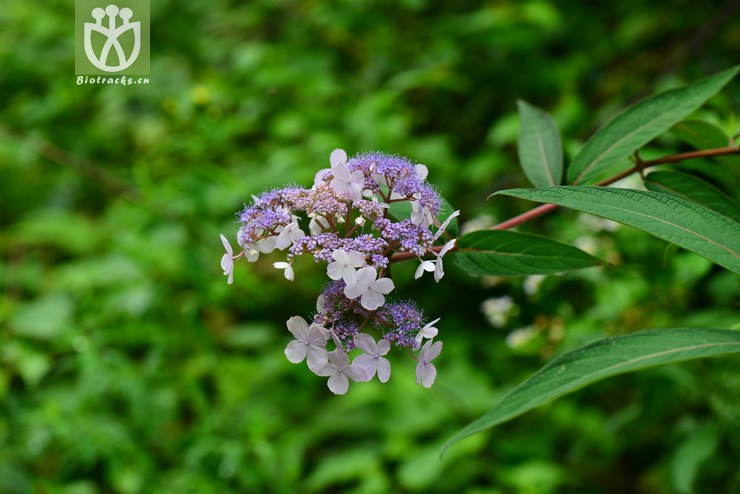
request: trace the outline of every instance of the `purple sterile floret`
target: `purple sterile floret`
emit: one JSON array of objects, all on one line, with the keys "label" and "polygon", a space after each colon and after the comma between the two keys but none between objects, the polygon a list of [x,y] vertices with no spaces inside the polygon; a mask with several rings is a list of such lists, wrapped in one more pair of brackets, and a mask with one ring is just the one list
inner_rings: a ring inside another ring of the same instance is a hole
[{"label": "purple sterile floret", "polygon": [[423,256],[433,244],[433,236],[429,229],[413,224],[410,219],[395,223],[386,218],[382,218],[374,221],[374,227],[380,231],[382,237],[391,245],[398,245],[398,250],[412,253],[417,256]]},{"label": "purple sterile floret", "polygon": [[295,210],[304,211],[308,214],[318,213],[328,217],[338,215],[344,217],[348,211],[348,206],[345,201],[340,200],[336,193],[326,184],[322,184],[293,198],[293,207]]},{"label": "purple sterile floret", "polygon": [[355,346],[353,338],[358,332],[359,328],[358,324],[352,321],[339,321],[334,326],[333,330],[337,336],[344,345],[347,350],[352,350]]},{"label": "purple sterile floret", "polygon": [[304,237],[295,241],[289,252],[294,255],[300,255],[311,252],[316,262],[333,262],[332,253],[343,248],[346,252],[357,251],[370,258],[372,264],[376,256],[384,257],[381,254],[388,245],[384,239],[376,238],[369,234],[364,234],[357,237],[347,238],[341,238],[338,234],[329,232]]},{"label": "purple sterile floret", "polygon": [[423,313],[417,309],[412,301],[405,302],[389,303],[376,311],[377,319],[374,323],[384,331],[384,339],[396,344],[398,346],[412,348],[414,347],[414,339],[423,325]]}]

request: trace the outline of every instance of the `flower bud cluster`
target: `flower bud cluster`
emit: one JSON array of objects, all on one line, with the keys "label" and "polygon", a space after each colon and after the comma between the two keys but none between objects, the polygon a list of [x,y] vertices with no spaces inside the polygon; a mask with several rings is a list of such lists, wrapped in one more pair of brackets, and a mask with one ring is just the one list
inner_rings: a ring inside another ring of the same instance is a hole
[{"label": "flower bud cluster", "polygon": [[[419,278],[426,272],[433,272],[437,283],[444,274],[441,257],[455,245],[454,239],[443,245],[435,246],[449,224],[460,213],[456,211],[440,223],[441,200],[435,190],[426,180],[428,171],[424,165],[415,165],[405,158],[377,153],[360,154],[349,159],[342,149],[331,152],[330,168],[317,171],[312,188],[294,186],[268,191],[258,196],[237,215],[241,226],[237,234],[237,241],[242,250],[235,254],[226,238],[220,235],[225,251],[220,264],[230,284],[233,280],[234,261],[242,257],[253,263],[261,256],[277,250],[286,252],[285,260],[272,263],[290,281],[294,280],[293,262],[297,256],[308,254],[317,262],[327,262],[327,275],[331,280],[317,300],[317,311],[311,324],[299,316],[292,317],[286,325],[294,337],[284,352],[293,364],[306,360],[309,369],[318,375],[328,377],[328,387],[335,394],[345,394],[351,381],[368,381],[377,375],[382,383],[390,378],[390,363],[385,357],[392,345],[407,349],[417,361],[417,383],[430,388],[436,378],[436,369],[431,362],[441,351],[442,342],[433,340],[439,331],[433,326],[439,319],[425,324],[423,314],[412,302],[387,301],[396,286],[387,274],[394,254],[402,253],[419,258],[420,263],[414,277]],[[400,218],[391,214],[391,204],[408,202],[406,217]],[[334,350],[326,350],[329,340],[333,342]],[[350,362],[349,352],[360,353]]]}]

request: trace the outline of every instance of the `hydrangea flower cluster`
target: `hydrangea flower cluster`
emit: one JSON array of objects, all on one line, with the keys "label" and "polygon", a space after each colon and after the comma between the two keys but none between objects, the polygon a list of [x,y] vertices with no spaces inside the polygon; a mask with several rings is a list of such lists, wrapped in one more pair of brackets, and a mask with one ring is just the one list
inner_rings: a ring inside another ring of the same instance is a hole
[{"label": "hydrangea flower cluster", "polygon": [[[377,376],[381,382],[387,382],[392,371],[387,357],[392,345],[406,349],[417,361],[416,380],[425,387],[431,387],[436,377],[436,368],[431,361],[439,355],[443,344],[434,340],[439,331],[434,326],[440,319],[425,323],[423,313],[410,301],[388,301],[396,286],[387,275],[394,255],[419,260],[416,279],[429,271],[437,282],[444,276],[443,257],[456,244],[454,239],[442,244],[441,238],[449,224],[460,212],[456,211],[440,222],[441,201],[436,191],[426,180],[428,172],[424,165],[414,164],[405,158],[375,152],[356,155],[349,160],[344,150],[336,149],[330,154],[330,167],[316,173],[313,186],[309,188],[294,186],[268,191],[258,196],[237,215],[241,224],[236,237],[241,250],[235,254],[224,234],[221,239],[226,251],[220,264],[231,285],[235,261],[243,257],[249,262],[255,262],[261,254],[268,254],[276,250],[286,252],[285,260],[272,263],[290,281],[294,280],[293,261],[299,255],[311,255],[316,263],[327,263],[326,271],[329,281],[317,301],[316,312],[310,323],[300,316],[291,317],[287,322],[287,328],[295,338],[286,348],[285,353],[289,361],[295,363],[306,361],[309,370],[320,376],[328,377],[328,387],[335,394],[345,394],[351,381],[368,381]],[[389,214],[391,204],[410,202],[410,212],[406,218],[398,219]],[[330,340],[335,349],[327,350]],[[357,355],[351,361],[350,352]]]}]

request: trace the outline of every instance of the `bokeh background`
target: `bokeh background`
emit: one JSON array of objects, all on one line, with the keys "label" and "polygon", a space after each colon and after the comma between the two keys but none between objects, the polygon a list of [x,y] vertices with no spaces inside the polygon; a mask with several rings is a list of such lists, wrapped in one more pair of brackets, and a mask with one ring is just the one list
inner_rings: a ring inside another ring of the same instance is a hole
[{"label": "bokeh background", "polygon": [[[284,359],[283,348],[291,338],[283,323],[292,315],[310,316],[325,275],[310,261],[298,263],[296,281],[289,284],[267,259],[237,265],[234,285],[227,286],[219,268],[222,247],[217,234],[235,234],[234,214],[253,193],[289,183],[308,184],[336,146],[353,153],[370,149],[405,155],[428,166],[430,179],[461,213],[468,228],[489,226],[532,205],[507,198],[485,199],[493,190],[526,185],[516,159],[517,97],[550,111],[563,132],[567,156],[619,109],[653,92],[732,66],[740,52],[740,2],[699,0],[595,2],[526,0],[477,1],[153,0],[150,86],[76,86],[74,74],[74,7],[72,1],[3,0],[0,19],[0,493],[417,493],[740,493],[740,379],[735,358],[694,362],[611,379],[462,442],[438,458],[442,443],[553,356],[600,337],[652,327],[699,326],[730,327],[737,320],[738,278],[700,258],[627,228],[564,211],[522,226],[522,230],[547,234],[598,254],[616,266],[541,279],[472,279],[447,262],[447,275],[438,286],[429,278],[413,281],[414,262],[397,272],[398,294],[414,299],[438,325],[445,344],[436,385],[429,391],[414,383],[414,361],[394,352],[391,382],[354,384],[345,397],[332,396],[322,379]],[[700,115],[732,132],[737,130],[738,82],[707,104]],[[737,195],[737,170],[694,161],[709,180]],[[653,145],[656,155],[688,149],[669,135]]]}]

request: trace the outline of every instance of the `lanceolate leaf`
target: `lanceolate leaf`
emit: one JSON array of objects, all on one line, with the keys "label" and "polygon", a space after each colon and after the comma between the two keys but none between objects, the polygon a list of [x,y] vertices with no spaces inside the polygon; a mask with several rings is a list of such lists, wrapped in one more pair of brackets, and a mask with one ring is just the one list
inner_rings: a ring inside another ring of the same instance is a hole
[{"label": "lanceolate leaf", "polygon": [[644,180],[645,186],[650,190],[669,194],[695,202],[721,213],[740,223],[740,206],[729,197],[711,184],[695,176],[685,173],[665,171],[651,172]]},{"label": "lanceolate leaf", "polygon": [[552,186],[561,184],[563,163],[563,153],[559,131],[550,116],[541,110],[519,99],[518,105],[521,121],[521,126],[518,144],[519,160],[525,174],[531,183],[535,186]]},{"label": "lanceolate leaf", "polygon": [[589,213],[632,226],[701,255],[740,275],[740,224],[717,212],[692,202],[666,194],[656,192],[592,186],[560,186],[530,189],[509,189],[495,193],[546,203],[551,203]]},{"label": "lanceolate leaf", "polygon": [[454,254],[456,265],[473,274],[500,276],[521,276],[539,274],[550,274],[591,267],[602,264],[600,260],[576,248],[545,237],[506,230],[475,231],[460,237],[457,242],[457,250]]},{"label": "lanceolate leaf", "polygon": [[608,377],[650,367],[696,359],[740,353],[740,331],[694,328],[669,329],[648,330],[628,335],[613,337],[598,341],[563,355],[555,359],[503,397],[491,410],[467,426],[446,443],[443,450],[463,438],[512,419],[530,410],[583,387]]},{"label": "lanceolate leaf", "polygon": [[614,175],[629,168],[631,164],[626,158],[693,112],[731,80],[740,69],[740,65],[700,80],[687,86],[663,92],[643,100],[623,112],[594,134],[575,157],[568,170],[568,181],[573,184],[590,184]]},{"label": "lanceolate leaf", "polygon": [[722,129],[708,122],[697,120],[686,120],[675,125],[671,130],[674,135],[691,146],[698,150],[728,146],[730,141],[729,138]]}]

